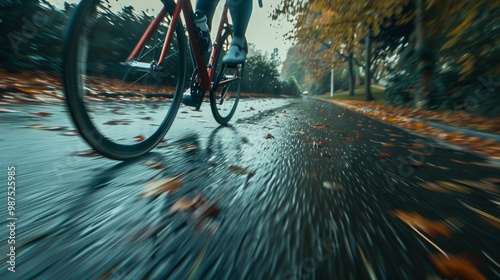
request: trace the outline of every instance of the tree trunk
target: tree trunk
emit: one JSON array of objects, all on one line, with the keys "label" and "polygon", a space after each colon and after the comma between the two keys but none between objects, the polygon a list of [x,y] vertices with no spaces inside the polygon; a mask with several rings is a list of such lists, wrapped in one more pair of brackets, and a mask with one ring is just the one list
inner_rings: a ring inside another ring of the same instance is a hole
[{"label": "tree trunk", "polygon": [[365,38],[366,51],[365,52],[365,101],[370,101],[374,100],[374,99],[371,93],[371,41],[371,29],[369,29],[368,33]]},{"label": "tree trunk", "polygon": [[426,26],[427,20],[425,16],[425,0],[416,0],[416,13],[415,22],[417,36],[416,45],[416,52],[418,56],[418,68],[420,79],[418,93],[416,97],[416,107],[423,108],[427,103],[431,85],[433,83],[434,57],[428,36]]},{"label": "tree trunk", "polygon": [[349,96],[354,96],[355,94],[354,92],[355,88],[355,84],[356,76],[354,70],[353,59],[353,55],[352,51],[348,53],[348,63],[349,81]]}]

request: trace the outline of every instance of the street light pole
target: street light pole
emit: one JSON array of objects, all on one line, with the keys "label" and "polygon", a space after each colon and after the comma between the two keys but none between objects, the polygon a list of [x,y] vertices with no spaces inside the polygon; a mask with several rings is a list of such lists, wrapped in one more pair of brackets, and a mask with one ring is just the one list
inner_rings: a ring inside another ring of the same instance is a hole
[{"label": "street light pole", "polygon": [[334,89],[334,68],[332,68],[331,73],[331,82],[330,97],[333,97]]}]

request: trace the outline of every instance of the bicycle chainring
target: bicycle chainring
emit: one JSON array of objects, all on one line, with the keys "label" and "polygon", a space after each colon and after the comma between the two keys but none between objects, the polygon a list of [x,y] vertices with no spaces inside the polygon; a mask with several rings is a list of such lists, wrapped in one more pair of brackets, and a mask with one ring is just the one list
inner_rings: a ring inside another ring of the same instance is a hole
[{"label": "bicycle chainring", "polygon": [[200,89],[200,80],[198,77],[198,71],[195,69],[192,74],[191,78],[190,87],[190,92],[192,100],[198,109],[201,104],[203,100],[205,93],[205,91]]}]

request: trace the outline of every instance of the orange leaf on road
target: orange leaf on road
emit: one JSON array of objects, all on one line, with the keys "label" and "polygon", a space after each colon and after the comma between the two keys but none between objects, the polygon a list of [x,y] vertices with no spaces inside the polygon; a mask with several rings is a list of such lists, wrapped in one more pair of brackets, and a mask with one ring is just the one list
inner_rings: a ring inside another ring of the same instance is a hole
[{"label": "orange leaf on road", "polygon": [[381,145],[384,147],[398,147],[396,145],[389,143],[382,142]]},{"label": "orange leaf on road", "polygon": [[195,205],[196,201],[195,199],[180,198],[180,199],[175,202],[171,207],[169,211],[169,213],[174,213],[180,211],[186,211],[190,209]]},{"label": "orange leaf on road", "polygon": [[45,112],[38,112],[34,113],[29,113],[31,114],[43,117],[47,117],[52,115],[51,113]]},{"label": "orange leaf on road", "polygon": [[157,169],[161,169],[165,168],[165,165],[163,163],[157,162],[151,160],[147,160],[149,161],[144,162],[144,164],[150,166],[152,168]]},{"label": "orange leaf on road", "polygon": [[239,167],[240,166],[230,165],[228,168],[230,171],[236,174],[241,175],[242,175],[248,174],[252,176],[256,173],[250,172],[245,168]]},{"label": "orange leaf on road", "polygon": [[187,146],[182,146],[181,149],[186,150],[193,150],[198,148],[197,146],[193,145],[185,145]]},{"label": "orange leaf on road", "polygon": [[389,152],[379,152],[378,156],[381,158],[385,158],[390,157],[393,155]]},{"label": "orange leaf on road", "polygon": [[446,189],[432,182],[423,182],[419,183],[419,185],[426,189],[437,192],[444,193],[448,193],[450,192]]},{"label": "orange leaf on road", "polygon": [[194,212],[192,216],[198,223],[205,219],[206,218],[212,216],[217,216],[221,209],[215,206],[218,201],[218,198],[217,200],[211,203],[204,203],[199,206]]},{"label": "orange leaf on road", "polygon": [[92,150],[81,151],[73,153],[73,155],[79,156],[90,157],[100,157],[101,155],[97,152],[95,150],[91,149]]},{"label": "orange leaf on road", "polygon": [[428,234],[433,237],[440,236],[451,237],[452,230],[442,222],[429,220],[415,213],[411,213],[398,210],[396,211],[390,212],[393,216],[399,219],[408,225],[420,229]]},{"label": "orange leaf on road", "polygon": [[322,129],[325,128],[329,127],[329,124],[315,124],[311,125],[311,127],[316,128]]},{"label": "orange leaf on road", "polygon": [[180,175],[170,178],[160,180],[152,182],[147,185],[146,186],[142,193],[143,198],[144,197],[148,197],[155,196],[159,195],[163,193],[173,193],[177,191],[181,186],[182,188],[183,182],[179,179],[178,178],[184,174],[180,174]]},{"label": "orange leaf on road", "polygon": [[429,256],[430,260],[443,275],[450,279],[478,280],[484,280],[486,279],[484,275],[466,258],[464,256],[450,255],[445,256],[441,254],[434,254]]}]

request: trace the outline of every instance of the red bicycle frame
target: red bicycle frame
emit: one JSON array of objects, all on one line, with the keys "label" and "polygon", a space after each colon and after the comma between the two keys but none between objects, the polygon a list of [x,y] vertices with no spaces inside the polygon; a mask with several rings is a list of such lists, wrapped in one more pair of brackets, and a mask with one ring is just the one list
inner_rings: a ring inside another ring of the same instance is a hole
[{"label": "red bicycle frame", "polygon": [[[199,40],[194,22],[194,14],[192,5],[189,0],[177,0],[172,16],[172,19],[169,26],[161,53],[157,65],[161,66],[166,57],[169,45],[170,45],[176,26],[180,21],[180,13],[183,12],[195,62],[197,68],[200,81],[200,88],[203,90],[210,90],[211,84],[214,78],[214,67],[207,67],[200,46]],[[133,61],[144,46],[146,42],[157,29],[167,15],[167,12],[164,6],[160,12],[150,24],[132,52],[127,59],[127,61]],[[217,54],[222,46],[221,42],[219,42],[222,35],[222,30],[230,26],[227,14],[228,10],[228,4],[226,0],[223,11],[222,16],[209,62],[209,65],[214,65]],[[233,80],[233,79],[230,80],[222,81],[219,86],[223,85]]]}]

